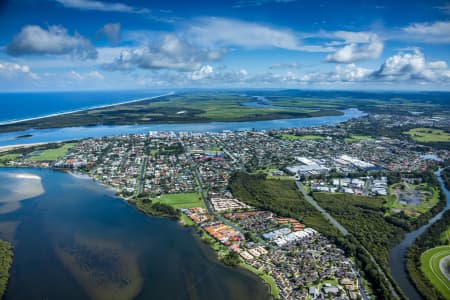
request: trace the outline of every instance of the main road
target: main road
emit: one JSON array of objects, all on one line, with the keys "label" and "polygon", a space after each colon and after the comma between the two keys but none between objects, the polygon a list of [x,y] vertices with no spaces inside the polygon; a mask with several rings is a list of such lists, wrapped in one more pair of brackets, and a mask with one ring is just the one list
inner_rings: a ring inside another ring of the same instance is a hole
[{"label": "main road", "polygon": [[307,193],[306,192],[303,186],[300,181],[296,181],[296,184],[298,188],[301,192],[307,201],[314,207],[328,220],[345,236],[349,235],[349,232],[336,220],[324,209]]},{"label": "main road", "polygon": [[[349,235],[348,230],[343,226],[335,219],[324,209],[306,192],[303,186],[300,181],[295,181],[298,188],[303,195],[306,200],[314,207],[328,220],[345,236]],[[400,299],[400,297],[396,291],[388,277],[384,271],[368,250],[364,246],[360,244],[360,245],[366,254],[370,259],[377,269],[380,274],[382,274],[385,280],[389,284],[389,288],[391,293],[395,298]],[[365,291],[362,287],[361,283],[359,283],[361,288],[362,293],[365,299],[369,299]]]}]

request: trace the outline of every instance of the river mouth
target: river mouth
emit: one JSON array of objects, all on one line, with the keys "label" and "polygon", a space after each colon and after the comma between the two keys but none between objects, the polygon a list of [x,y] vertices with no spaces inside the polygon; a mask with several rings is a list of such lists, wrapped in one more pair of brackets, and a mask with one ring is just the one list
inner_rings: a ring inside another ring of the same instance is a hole
[{"label": "river mouth", "polygon": [[[245,270],[229,268],[221,264],[213,251],[199,240],[192,229],[183,227],[173,220],[149,217],[141,213],[121,199],[115,197],[112,191],[88,179],[50,170],[27,169],[26,173],[41,177],[45,192],[22,203],[19,209],[0,215],[0,234],[4,237],[9,236],[14,245],[14,259],[5,299],[203,299],[270,299],[268,289],[260,279]],[[25,169],[0,169],[0,174],[19,174]],[[14,176],[15,181],[22,180]]]}]

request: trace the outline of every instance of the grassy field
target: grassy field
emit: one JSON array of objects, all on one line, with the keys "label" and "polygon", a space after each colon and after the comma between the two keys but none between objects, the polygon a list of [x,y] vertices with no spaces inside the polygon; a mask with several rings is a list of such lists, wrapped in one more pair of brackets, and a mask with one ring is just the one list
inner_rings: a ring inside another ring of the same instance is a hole
[{"label": "grassy field", "polygon": [[26,159],[28,161],[48,161],[55,160],[65,155],[69,150],[70,149],[74,147],[78,143],[67,143],[56,149],[52,149],[44,150],[37,154],[31,156]]},{"label": "grassy field", "polygon": [[403,133],[408,135],[414,140],[420,142],[450,142],[450,133],[441,130],[429,128],[415,128]]},{"label": "grassy field", "polygon": [[205,205],[203,201],[198,193],[181,193],[177,194],[165,194],[160,197],[161,198],[156,198],[152,201],[157,202],[158,202],[169,205],[175,208],[185,208],[200,207],[205,208]]},{"label": "grassy field", "polygon": [[273,277],[264,273],[265,272],[260,271],[253,267],[247,264],[241,262],[240,266],[254,273],[264,280],[270,287],[270,289],[271,293],[275,300],[276,299],[280,299],[280,292]]},{"label": "grassy field", "polygon": [[292,134],[283,133],[281,136],[282,139],[289,140],[322,140],[326,138],[324,136],[316,135],[302,135],[300,136]]},{"label": "grassy field", "polygon": [[442,246],[430,249],[423,253],[421,257],[421,270],[426,276],[433,284],[446,298],[446,299],[450,299],[450,282],[447,278],[442,272],[439,265],[441,259],[447,256],[450,256],[450,246]]},{"label": "grassy field", "polygon": [[351,137],[345,138],[345,142],[357,142],[367,140],[373,140],[373,138],[369,136],[363,135],[352,135]]},{"label": "grassy field", "polygon": [[8,162],[16,159],[19,155],[19,154],[12,153],[10,154],[6,154],[0,155],[0,166],[5,166]]}]

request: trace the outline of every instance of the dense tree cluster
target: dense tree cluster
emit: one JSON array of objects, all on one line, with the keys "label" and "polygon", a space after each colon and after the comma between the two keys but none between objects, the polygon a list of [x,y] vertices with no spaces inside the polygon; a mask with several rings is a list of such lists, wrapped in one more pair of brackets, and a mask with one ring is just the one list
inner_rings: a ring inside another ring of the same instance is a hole
[{"label": "dense tree cluster", "polygon": [[425,276],[421,271],[421,264],[420,260],[422,253],[429,249],[436,247],[445,243],[441,238],[441,234],[447,230],[450,226],[450,211],[446,211],[441,219],[432,225],[420,236],[416,240],[411,246],[408,251],[407,258],[407,267],[410,277],[420,294],[427,300],[438,299],[446,299],[433,285]]},{"label": "dense tree cluster", "polygon": [[[252,175],[243,172],[239,172],[232,175],[229,186],[235,196],[242,201],[259,208],[271,210],[279,215],[296,218],[300,220],[307,225],[317,229],[344,250],[348,256],[355,257],[360,270],[370,283],[373,290],[378,299],[393,299],[390,289],[385,277],[380,272],[362,245],[355,237],[351,236],[344,237],[311,205],[305,200],[293,181],[289,181],[272,179],[267,179],[264,174]],[[385,223],[382,226],[388,229],[387,235],[377,234],[378,242],[383,242],[383,246],[390,243],[386,240],[393,238],[399,240],[402,230],[382,220],[382,209],[379,203],[374,203],[368,199],[363,199],[358,205],[357,209],[373,210],[373,214],[372,219],[367,220],[367,224],[365,224],[365,216],[361,218],[360,225],[366,228],[374,228],[378,230],[375,224],[379,222]],[[373,244],[378,248],[382,249],[383,253],[388,252],[383,247]],[[398,237],[397,229],[401,233]],[[374,219],[375,223],[371,223]]]},{"label": "dense tree cluster", "polygon": [[13,253],[11,245],[7,242],[3,241],[0,240],[0,299],[2,298],[6,290],[8,282],[9,276],[9,272],[12,262]]}]

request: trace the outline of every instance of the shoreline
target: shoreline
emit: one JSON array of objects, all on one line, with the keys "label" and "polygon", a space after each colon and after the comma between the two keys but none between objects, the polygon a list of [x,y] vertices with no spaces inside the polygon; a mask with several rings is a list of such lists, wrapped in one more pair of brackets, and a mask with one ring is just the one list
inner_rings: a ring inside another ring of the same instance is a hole
[{"label": "shoreline", "polygon": [[78,109],[65,112],[54,113],[46,115],[28,118],[23,119],[15,120],[0,121],[0,126],[7,125],[15,124],[23,122],[32,121],[53,117],[65,115],[75,113],[81,112],[89,110],[107,108],[117,106],[149,100],[155,99],[167,96],[173,95],[176,93],[172,91],[165,94],[150,97],[135,99],[119,102],[118,103],[101,105],[85,108]]}]

